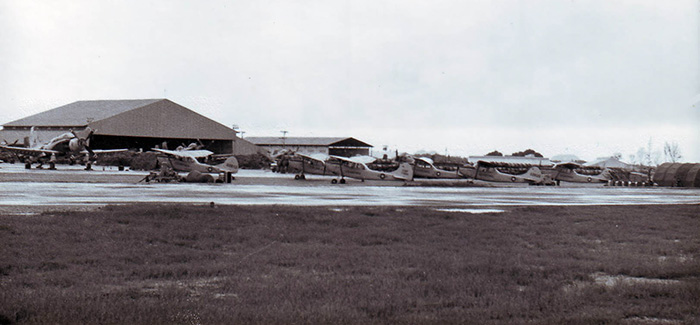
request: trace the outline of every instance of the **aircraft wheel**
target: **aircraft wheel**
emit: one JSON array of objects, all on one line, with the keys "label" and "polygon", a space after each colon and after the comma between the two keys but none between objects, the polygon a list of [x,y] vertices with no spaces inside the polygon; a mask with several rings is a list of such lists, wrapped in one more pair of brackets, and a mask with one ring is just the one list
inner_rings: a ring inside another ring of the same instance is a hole
[{"label": "aircraft wheel", "polygon": [[294,178],[295,180],[299,180],[301,178],[300,175],[295,175]]},{"label": "aircraft wheel", "polygon": [[336,179],[332,179],[331,182],[331,184],[337,184],[338,182],[338,180]]},{"label": "aircraft wheel", "polygon": [[49,168],[50,170],[54,170],[56,169],[55,164],[54,162],[50,162],[49,164]]},{"label": "aircraft wheel", "polygon": [[213,173],[213,167],[209,166],[208,168],[207,166],[207,171],[211,173],[212,171]]},{"label": "aircraft wheel", "polygon": [[436,172],[436,176],[439,177],[441,176],[441,172],[437,171],[439,172]]},{"label": "aircraft wheel", "polygon": [[516,181],[516,177],[514,175],[512,178],[511,176],[511,181],[514,182]]},{"label": "aircraft wheel", "polygon": [[345,179],[341,179],[340,182],[340,184],[345,184],[346,183]]},{"label": "aircraft wheel", "polygon": [[587,180],[587,182],[590,182],[588,183],[592,182],[592,178],[590,177],[588,177]]},{"label": "aircraft wheel", "polygon": [[31,163],[27,162],[26,164],[25,162],[25,169],[31,169]]},{"label": "aircraft wheel", "polygon": [[303,173],[300,177],[301,180],[305,180],[306,178],[304,174]]},{"label": "aircraft wheel", "polygon": [[379,175],[379,177],[382,181],[383,180],[386,178],[386,175],[382,173],[382,174]]}]

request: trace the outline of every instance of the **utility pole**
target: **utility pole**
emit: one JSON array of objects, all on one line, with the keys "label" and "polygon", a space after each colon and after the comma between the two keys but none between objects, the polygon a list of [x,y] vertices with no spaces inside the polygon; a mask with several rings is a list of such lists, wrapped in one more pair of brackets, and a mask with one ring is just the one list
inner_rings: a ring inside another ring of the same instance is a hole
[{"label": "utility pole", "polygon": [[289,132],[285,130],[281,130],[283,131],[279,131],[283,134],[282,138],[283,148],[287,147],[286,146],[286,134]]}]

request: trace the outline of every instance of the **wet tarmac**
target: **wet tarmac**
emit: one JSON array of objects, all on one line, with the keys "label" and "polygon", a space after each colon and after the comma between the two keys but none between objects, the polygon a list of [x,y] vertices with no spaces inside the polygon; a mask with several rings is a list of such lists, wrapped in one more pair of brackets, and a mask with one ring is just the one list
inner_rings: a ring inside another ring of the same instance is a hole
[{"label": "wet tarmac", "polygon": [[2,164],[0,168],[0,205],[17,207],[28,206],[89,206],[140,202],[159,203],[204,203],[252,205],[365,206],[435,206],[452,207],[544,205],[628,205],[651,204],[700,204],[700,189],[689,189],[650,187],[608,187],[600,185],[548,187],[525,186],[511,187],[491,187],[457,186],[414,186],[422,183],[374,183],[352,180],[347,184],[330,185],[330,177],[310,177],[305,181],[293,181],[293,175],[274,174],[268,171],[241,170],[232,184],[177,184],[137,183],[149,173],[97,168],[93,171],[84,171],[78,166],[64,167],[57,171],[39,170],[24,170],[23,166]]}]

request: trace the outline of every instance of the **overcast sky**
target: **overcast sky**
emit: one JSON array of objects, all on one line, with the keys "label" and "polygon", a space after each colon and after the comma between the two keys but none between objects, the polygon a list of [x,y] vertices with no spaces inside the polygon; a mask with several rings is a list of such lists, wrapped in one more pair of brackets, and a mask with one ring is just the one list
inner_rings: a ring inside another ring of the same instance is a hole
[{"label": "overcast sky", "polygon": [[245,136],[281,136],[280,130],[289,131],[288,136],[352,136],[380,148],[385,145],[410,153],[421,150],[458,155],[482,155],[495,149],[507,154],[532,148],[548,156],[571,153],[587,160],[620,152],[627,161],[651,140],[655,151],[662,152],[663,142],[677,142],[686,161],[700,162],[700,0],[648,1],[530,1],[373,1],[152,1],[0,0],[0,124],[79,100],[167,98],[226,125],[238,125]]}]

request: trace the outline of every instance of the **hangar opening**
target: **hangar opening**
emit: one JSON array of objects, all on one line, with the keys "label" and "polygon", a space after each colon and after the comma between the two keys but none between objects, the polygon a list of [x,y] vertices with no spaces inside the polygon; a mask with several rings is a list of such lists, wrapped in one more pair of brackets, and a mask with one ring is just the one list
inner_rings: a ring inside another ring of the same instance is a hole
[{"label": "hangar opening", "polygon": [[94,149],[113,149],[124,148],[147,151],[154,147],[173,149],[193,143],[201,144],[207,149],[218,154],[238,154],[238,151],[256,151],[254,145],[237,137],[235,130],[199,114],[167,99],[145,99],[141,100],[101,100],[79,101],[5,124],[1,133],[2,139],[8,142],[26,143],[33,127],[38,142],[47,142],[52,138],[71,130],[79,131],[89,127],[95,131],[90,146]]}]

